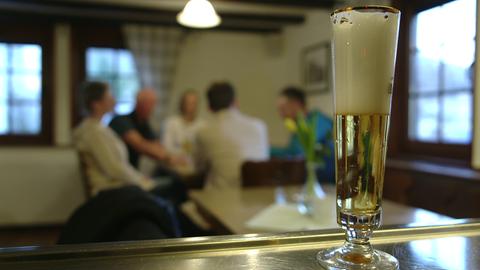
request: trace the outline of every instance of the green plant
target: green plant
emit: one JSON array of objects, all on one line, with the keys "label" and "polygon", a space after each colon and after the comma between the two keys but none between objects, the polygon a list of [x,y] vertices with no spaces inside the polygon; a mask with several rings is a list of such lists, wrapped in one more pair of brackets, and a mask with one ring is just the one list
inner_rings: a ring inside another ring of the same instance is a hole
[{"label": "green plant", "polygon": [[[298,138],[305,155],[305,160],[310,163],[314,163],[320,167],[324,167],[325,165],[324,157],[332,154],[330,149],[326,143],[322,143],[317,141],[317,136],[318,114],[313,114],[312,117],[305,117],[303,113],[299,113],[295,120],[288,118],[286,119],[284,124],[289,131],[297,135]],[[331,140],[331,132],[329,132],[325,141]]]}]

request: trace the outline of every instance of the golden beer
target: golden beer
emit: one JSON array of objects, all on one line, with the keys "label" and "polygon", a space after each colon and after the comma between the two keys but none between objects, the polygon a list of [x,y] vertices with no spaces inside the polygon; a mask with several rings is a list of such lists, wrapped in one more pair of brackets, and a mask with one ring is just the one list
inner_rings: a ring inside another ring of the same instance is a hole
[{"label": "golden beer", "polygon": [[[336,122],[335,139],[337,191],[337,221],[342,227],[351,226],[371,226],[373,230],[380,225],[380,212],[382,197],[387,140],[388,134],[389,118],[389,114],[336,114]],[[360,216],[364,217],[359,222],[357,218],[351,219]]]}]

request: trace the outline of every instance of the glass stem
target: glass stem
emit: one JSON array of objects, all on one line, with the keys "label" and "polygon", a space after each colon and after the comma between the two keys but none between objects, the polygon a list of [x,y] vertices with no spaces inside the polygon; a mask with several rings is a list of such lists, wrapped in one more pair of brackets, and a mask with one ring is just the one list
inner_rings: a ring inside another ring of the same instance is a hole
[{"label": "glass stem", "polygon": [[372,262],[374,254],[374,250],[369,241],[372,234],[372,230],[363,230],[350,228],[346,230],[346,241],[343,247],[343,252],[344,256],[343,259],[352,263],[362,263],[367,264]]},{"label": "glass stem", "polygon": [[354,244],[363,245],[370,245],[369,240],[372,234],[372,230],[363,230],[351,229],[347,229],[346,232],[346,238],[347,242]]}]

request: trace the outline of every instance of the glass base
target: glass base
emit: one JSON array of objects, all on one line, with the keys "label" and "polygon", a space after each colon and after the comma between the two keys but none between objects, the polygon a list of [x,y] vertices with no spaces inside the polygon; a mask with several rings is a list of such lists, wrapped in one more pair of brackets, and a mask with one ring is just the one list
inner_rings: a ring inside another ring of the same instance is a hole
[{"label": "glass base", "polygon": [[341,248],[328,249],[320,251],[317,255],[317,260],[324,269],[333,270],[343,270],[347,269],[356,270],[364,270],[368,269],[377,270],[399,270],[399,263],[397,259],[391,255],[382,251],[377,250],[373,250],[370,256],[365,257],[363,254],[347,252],[344,247],[339,247]]},{"label": "glass base", "polygon": [[300,214],[312,217],[314,213],[315,204],[322,200],[326,195],[321,186],[315,178],[315,182],[313,182],[313,186],[310,192],[308,190],[308,183],[306,183],[302,189],[301,194],[298,195],[297,202],[297,208]]}]

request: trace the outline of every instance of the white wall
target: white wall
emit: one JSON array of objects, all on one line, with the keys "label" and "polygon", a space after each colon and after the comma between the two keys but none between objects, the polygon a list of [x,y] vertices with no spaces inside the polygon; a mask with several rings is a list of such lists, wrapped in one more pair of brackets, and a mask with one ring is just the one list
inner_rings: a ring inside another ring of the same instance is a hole
[{"label": "white wall", "polygon": [[54,81],[54,113],[55,129],[54,134],[55,144],[59,146],[69,146],[71,142],[71,92],[70,69],[70,29],[69,25],[63,24],[58,24],[55,28],[54,49],[55,53],[54,74],[56,75]]},{"label": "white wall", "polygon": [[0,153],[0,226],[51,224],[56,224],[65,222],[75,208],[79,206],[84,200],[84,194],[76,153],[73,149],[65,148],[1,148]]},{"label": "white wall", "polygon": [[[301,58],[302,52],[306,47],[323,42],[329,42],[331,39],[330,12],[328,11],[310,11],[306,17],[306,21],[303,25],[287,27],[284,32],[285,40],[285,53],[286,63],[288,70],[285,82],[286,85],[291,84],[301,86],[303,86],[301,70]],[[308,102],[310,107],[315,108],[329,115],[333,115],[333,102],[332,91],[326,93],[313,95],[309,97]]]}]

